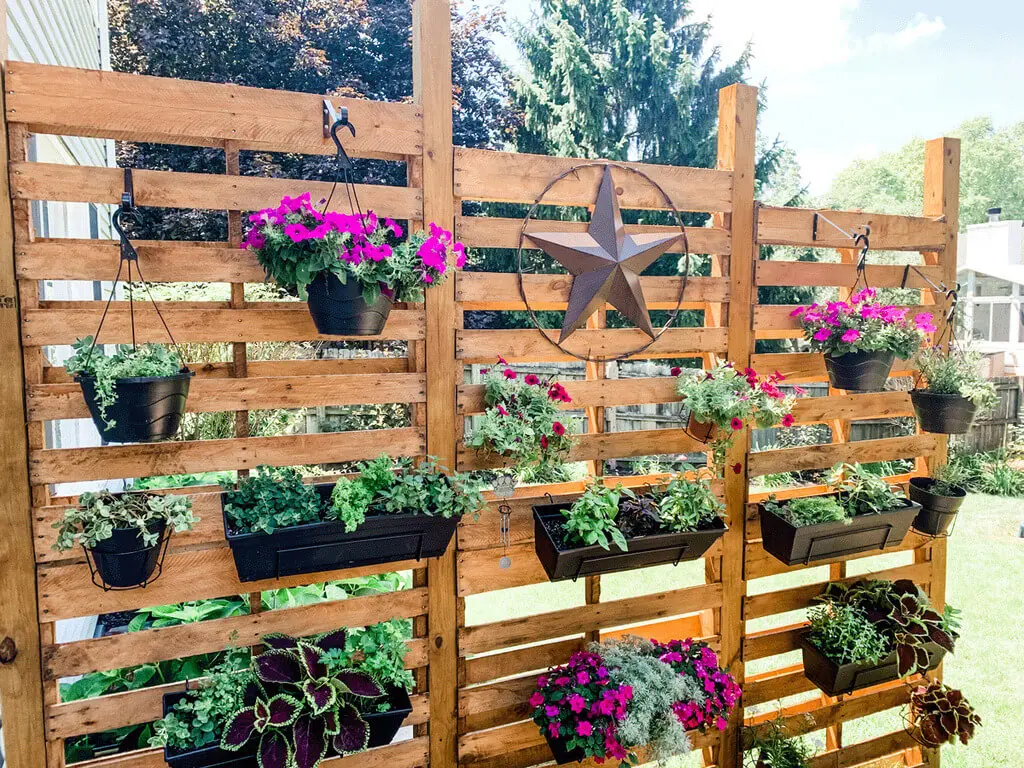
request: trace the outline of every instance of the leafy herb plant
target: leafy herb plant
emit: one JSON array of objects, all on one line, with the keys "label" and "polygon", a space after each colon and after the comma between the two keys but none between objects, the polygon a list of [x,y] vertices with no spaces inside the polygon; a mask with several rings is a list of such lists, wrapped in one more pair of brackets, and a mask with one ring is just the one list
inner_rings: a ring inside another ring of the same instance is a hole
[{"label": "leafy herb plant", "polygon": [[990,411],[997,405],[999,400],[994,384],[981,376],[981,354],[975,351],[965,350],[953,350],[948,354],[938,347],[929,347],[920,352],[917,359],[918,367],[925,382],[924,391],[936,394],[958,395],[971,401],[982,414]]},{"label": "leafy herb plant", "polygon": [[888,641],[867,616],[852,606],[828,602],[810,609],[810,629],[806,638],[828,658],[837,664],[858,663],[878,664],[891,650]]},{"label": "leafy herb plant", "polygon": [[800,527],[831,522],[849,521],[847,510],[832,496],[809,497],[793,499],[783,503],[778,503],[773,496],[765,504],[766,508],[794,526]]},{"label": "leafy herb plant", "polygon": [[697,477],[691,480],[684,473],[694,473],[694,468],[687,465],[682,468],[683,472],[669,481],[663,493],[657,496],[657,501],[661,525],[664,530],[680,533],[696,531],[706,528],[719,519],[725,508],[714,492],[709,479],[705,477]]},{"label": "leafy herb plant", "polygon": [[801,738],[790,738],[786,736],[778,719],[758,727],[746,729],[750,735],[747,741],[751,754],[755,759],[754,768],[806,768],[815,752],[812,746]]},{"label": "leafy herb plant", "polygon": [[107,414],[118,400],[117,381],[121,379],[143,377],[165,377],[177,375],[181,371],[179,359],[164,345],[146,344],[136,347],[120,344],[110,356],[106,355],[102,346],[98,345],[89,352],[94,340],[91,335],[78,340],[72,345],[74,353],[65,363],[66,372],[73,376],[93,379],[101,417],[108,428],[115,427],[116,421]]},{"label": "leafy herb plant", "polygon": [[320,521],[322,513],[322,503],[314,487],[304,483],[300,471],[294,468],[260,466],[255,473],[240,481],[237,489],[227,491],[224,508],[232,529],[239,533],[272,533],[277,529]]},{"label": "leafy herb plant", "polygon": [[67,509],[62,519],[52,526],[59,530],[54,549],[67,552],[79,543],[88,548],[110,538],[115,530],[133,529],[137,531],[146,547],[157,545],[159,534],[151,528],[156,523],[162,521],[179,533],[191,529],[198,520],[193,514],[191,500],[188,496],[155,494],[144,492],[130,492],[115,494],[105,490],[80,494],[78,506]]},{"label": "leafy herb plant", "polygon": [[894,490],[892,486],[881,476],[870,472],[858,464],[841,464],[834,467],[829,478],[829,485],[838,491],[850,515],[877,514],[886,512],[905,505],[905,498]]},{"label": "leafy herb plant", "polygon": [[568,510],[563,511],[564,520],[563,525],[567,543],[571,546],[584,546],[599,545],[607,551],[612,543],[625,552],[628,548],[627,539],[615,521],[619,513],[619,503],[622,498],[634,499],[636,495],[631,491],[620,486],[609,488],[597,480],[593,480]]}]

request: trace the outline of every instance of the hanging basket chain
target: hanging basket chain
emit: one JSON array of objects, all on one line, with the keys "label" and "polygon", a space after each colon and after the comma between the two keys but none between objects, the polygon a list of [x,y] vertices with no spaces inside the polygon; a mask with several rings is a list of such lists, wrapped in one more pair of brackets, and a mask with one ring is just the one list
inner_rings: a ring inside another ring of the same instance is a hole
[{"label": "hanging basket chain", "polygon": [[101,331],[116,293],[117,284],[121,282],[122,270],[127,263],[127,274],[125,283],[128,295],[131,336],[133,351],[137,350],[137,336],[135,320],[132,268],[133,262],[140,283],[148,296],[178,358],[182,369],[187,371],[187,364],[180,348],[176,342],[155,298],[142,273],[136,250],[124,228],[125,220],[136,221],[138,216],[134,198],[132,168],[124,168],[124,191],[120,205],[111,217],[112,226],[119,236],[119,265],[106,303],[87,355],[85,365],[87,366],[98,343]]},{"label": "hanging basket chain", "polygon": [[336,169],[334,182],[330,193],[324,204],[321,214],[326,214],[339,183],[344,183],[350,210],[358,214],[361,222],[364,218],[358,198],[358,194],[351,175],[353,164],[351,159],[344,148],[338,134],[339,128],[348,128],[352,136],[356,137],[356,127],[348,120],[348,109],[343,107],[339,110],[338,117],[332,124],[330,128],[330,135],[336,147]]}]

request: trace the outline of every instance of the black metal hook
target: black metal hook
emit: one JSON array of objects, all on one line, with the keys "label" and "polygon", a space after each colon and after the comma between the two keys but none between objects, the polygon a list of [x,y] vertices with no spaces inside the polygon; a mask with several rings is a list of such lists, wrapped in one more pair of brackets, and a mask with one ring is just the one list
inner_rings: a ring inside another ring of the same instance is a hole
[{"label": "black metal hook", "polygon": [[127,166],[124,170],[124,190],[121,199],[120,210],[127,213],[135,211],[135,201],[132,169]]}]

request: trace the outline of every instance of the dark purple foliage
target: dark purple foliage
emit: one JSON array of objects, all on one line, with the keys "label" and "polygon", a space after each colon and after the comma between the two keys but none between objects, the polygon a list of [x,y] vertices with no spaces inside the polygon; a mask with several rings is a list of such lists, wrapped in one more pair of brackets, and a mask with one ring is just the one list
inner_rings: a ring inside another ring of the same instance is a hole
[{"label": "dark purple foliage", "polygon": [[385,692],[381,686],[369,675],[351,670],[336,673],[335,679],[344,685],[352,695],[362,697],[375,698],[383,696]]},{"label": "dark purple foliage", "polygon": [[287,768],[290,761],[291,749],[289,742],[283,733],[271,730],[264,733],[261,738],[258,754],[258,763],[260,768]]},{"label": "dark purple foliage", "polygon": [[297,657],[289,651],[271,649],[256,657],[253,661],[255,671],[259,679],[268,683],[287,683],[298,684],[304,677],[301,665]]},{"label": "dark purple foliage", "polygon": [[227,724],[224,729],[220,746],[225,750],[234,751],[242,748],[256,732],[255,724],[257,719],[254,707],[248,707],[237,712]]},{"label": "dark purple foliage", "polygon": [[294,757],[297,768],[315,768],[325,755],[329,744],[324,722],[322,718],[304,715],[295,722],[293,734],[295,749]]},{"label": "dark purple foliage", "polygon": [[339,732],[333,739],[334,749],[341,755],[350,754],[365,749],[369,736],[369,727],[356,708],[350,704],[346,704],[339,710],[338,717]]}]

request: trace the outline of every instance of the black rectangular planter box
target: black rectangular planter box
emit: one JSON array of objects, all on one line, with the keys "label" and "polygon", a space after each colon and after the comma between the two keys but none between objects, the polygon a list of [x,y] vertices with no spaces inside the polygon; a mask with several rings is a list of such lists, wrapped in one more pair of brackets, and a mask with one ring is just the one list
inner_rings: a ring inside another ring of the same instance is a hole
[{"label": "black rectangular planter box", "polygon": [[[240,581],[247,582],[415,559],[437,557],[446,552],[460,519],[418,514],[394,514],[368,515],[363,523],[352,533],[346,532],[344,523],[339,521],[318,522],[279,529],[272,533],[232,533],[224,506],[227,501],[227,493],[221,493],[221,500],[225,534],[233,556]],[[314,486],[325,503],[329,503],[334,484],[323,484]]]},{"label": "black rectangular planter box", "polygon": [[[221,749],[216,743],[202,748],[185,752],[173,753],[165,748],[165,760],[171,768],[253,768],[256,764],[256,754],[259,741],[254,738],[240,751],[232,752]],[[391,706],[389,712],[364,712],[363,717],[369,727],[368,749],[387,745],[391,743],[404,721],[413,712],[409,693],[404,688],[396,686],[388,689],[387,698]],[[183,692],[163,695],[163,711],[165,716],[176,703],[187,695]]]},{"label": "black rectangular planter box", "polygon": [[570,502],[534,506],[535,548],[537,555],[551,581],[570,579],[576,580],[581,576],[611,573],[664,564],[694,560],[700,557],[729,529],[719,518],[713,527],[695,532],[658,534],[638,537],[628,540],[628,551],[622,552],[615,546],[607,550],[598,545],[562,550],[558,549],[545,523],[549,520],[562,518],[562,510],[569,508]]},{"label": "black rectangular planter box", "polygon": [[[800,642],[803,658],[805,676],[829,696],[836,696],[883,683],[899,680],[897,660],[895,650],[877,664],[863,663],[850,663],[839,665],[829,659],[804,636]],[[929,661],[929,669],[934,669],[940,664],[946,653],[945,649],[935,643],[928,643]]]},{"label": "black rectangular planter box", "polygon": [[920,509],[918,504],[905,499],[905,506],[885,513],[855,516],[847,522],[830,522],[797,527],[767,509],[763,503],[759,506],[761,531],[764,549],[786,565],[807,564],[818,561],[837,558],[872,550],[880,550],[898,545],[903,541]]}]

